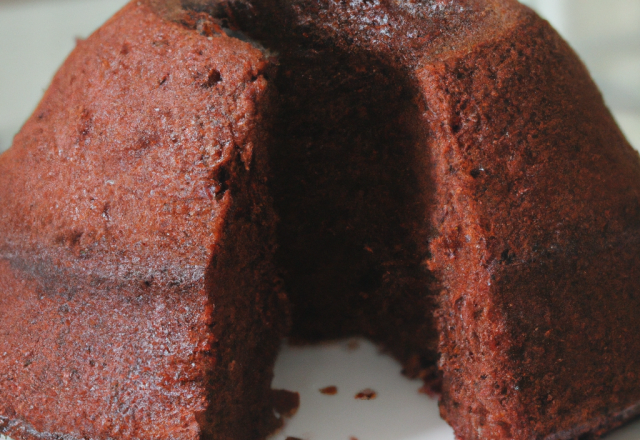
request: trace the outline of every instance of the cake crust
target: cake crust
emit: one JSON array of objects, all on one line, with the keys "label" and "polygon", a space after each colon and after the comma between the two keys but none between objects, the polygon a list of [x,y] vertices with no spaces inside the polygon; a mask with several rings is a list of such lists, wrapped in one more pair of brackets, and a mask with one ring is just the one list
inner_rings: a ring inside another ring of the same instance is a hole
[{"label": "cake crust", "polygon": [[287,312],[272,262],[274,217],[264,183],[267,166],[261,140],[261,117],[266,87],[264,54],[246,42],[164,20],[142,2],[132,2],[74,51],[54,79],[41,104],[0,161],[0,376],[2,431],[15,440],[41,438],[195,439],[210,438],[234,440],[264,437],[277,424],[270,405],[269,390],[273,359],[288,323]]}]

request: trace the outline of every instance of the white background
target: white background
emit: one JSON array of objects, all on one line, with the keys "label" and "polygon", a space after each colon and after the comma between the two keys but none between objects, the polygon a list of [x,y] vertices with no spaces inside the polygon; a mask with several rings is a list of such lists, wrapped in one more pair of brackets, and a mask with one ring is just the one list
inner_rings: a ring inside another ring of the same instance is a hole
[{"label": "white background", "polygon": [[[278,359],[273,387],[299,391],[301,395],[301,409],[287,424],[283,432],[274,436],[272,440],[284,440],[288,435],[308,440],[349,440],[352,436],[360,440],[453,440],[453,432],[438,416],[437,402],[417,392],[421,383],[407,380],[400,375],[401,366],[366,341],[358,341],[359,349],[346,341],[312,347],[300,348],[285,346]],[[0,0],[0,151],[9,147],[12,138],[37,104],[57,68],[74,46],[75,37],[85,37],[124,4],[125,0],[64,0],[52,1]],[[633,145],[640,148],[640,0],[529,0],[570,42],[582,57],[600,86],[607,102]],[[640,422],[609,435],[606,440],[640,440]],[[354,394],[366,388],[374,389],[379,395],[374,401],[355,401]],[[338,395],[324,396],[317,390],[330,385],[338,386]]]}]

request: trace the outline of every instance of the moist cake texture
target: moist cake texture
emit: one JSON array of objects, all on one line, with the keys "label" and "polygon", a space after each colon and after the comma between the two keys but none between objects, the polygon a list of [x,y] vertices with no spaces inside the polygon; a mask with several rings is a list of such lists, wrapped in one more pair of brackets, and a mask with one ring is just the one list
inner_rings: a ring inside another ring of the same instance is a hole
[{"label": "moist cake texture", "polygon": [[261,124],[266,88],[264,55],[248,43],[228,38],[209,39],[185,27],[162,19],[134,1],[86,41],[81,42],[54,79],[39,107],[1,159],[0,268],[0,411],[2,432],[15,439],[185,439],[210,438],[234,440],[263,437],[277,425],[270,403],[271,364],[287,327],[288,314],[273,263],[275,219],[265,186],[266,160]]},{"label": "moist cake texture", "polygon": [[640,182],[640,160],[617,127],[583,64],[551,27],[527,8],[512,0],[391,1],[268,0],[227,2],[150,0],[130,4],[73,52],[10,150],[0,157],[0,348],[1,429],[16,440],[36,438],[95,439],[262,439],[280,423],[271,412],[270,377],[279,342],[284,335],[303,342],[358,335],[373,339],[402,362],[406,374],[423,379],[431,391],[440,394],[441,412],[460,439],[572,439],[597,437],[640,414]]}]

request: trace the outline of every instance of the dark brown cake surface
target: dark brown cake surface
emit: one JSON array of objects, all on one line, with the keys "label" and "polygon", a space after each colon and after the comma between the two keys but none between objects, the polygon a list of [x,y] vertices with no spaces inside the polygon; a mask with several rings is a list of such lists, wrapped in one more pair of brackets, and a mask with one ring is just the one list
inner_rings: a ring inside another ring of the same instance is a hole
[{"label": "dark brown cake surface", "polygon": [[271,262],[274,220],[264,183],[266,162],[261,140],[260,106],[265,103],[264,56],[249,44],[217,34],[203,35],[185,26],[162,20],[146,6],[134,1],[92,36],[79,45],[56,76],[43,101],[0,161],[0,389],[1,431],[14,439],[41,438],[195,439],[210,438],[234,440],[263,437],[276,423],[268,400],[273,360],[288,319],[275,287],[275,271]]},{"label": "dark brown cake surface", "polygon": [[[281,272],[292,304],[292,337],[305,341],[361,334],[381,344],[403,363],[406,374],[423,378],[432,391],[441,391],[441,412],[461,440],[575,439],[602,434],[640,414],[640,341],[636,336],[640,319],[640,160],[619,131],[582,63],[549,25],[513,0],[332,2],[328,0],[156,1],[131,4],[71,54],[38,109],[0,161],[0,351],[0,384],[8,397],[0,402],[0,428],[15,438],[108,438],[261,439],[276,424],[269,403],[270,369],[289,318],[276,279]],[[280,219],[276,229],[270,199]]]},{"label": "dark brown cake surface", "polygon": [[439,324],[441,335],[441,366],[445,380],[441,408],[461,438],[577,438],[587,434],[600,434],[638,414],[639,390],[637,376],[637,338],[631,335],[640,309],[637,293],[640,175],[638,156],[623,138],[581,62],[548,25],[532,17],[496,41],[480,46],[466,56],[436,64],[423,72],[426,90],[435,92],[428,97],[435,114],[434,138],[441,150],[433,161],[440,166],[436,175],[444,205],[434,218],[441,235],[432,242],[433,258],[429,264],[443,285]]}]

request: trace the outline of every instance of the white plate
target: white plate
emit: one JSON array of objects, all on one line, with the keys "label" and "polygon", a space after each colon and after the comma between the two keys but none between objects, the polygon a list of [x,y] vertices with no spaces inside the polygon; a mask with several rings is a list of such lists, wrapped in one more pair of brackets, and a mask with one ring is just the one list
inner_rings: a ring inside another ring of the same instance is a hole
[{"label": "white plate", "polygon": [[[439,417],[437,401],[417,392],[422,382],[415,380],[410,380],[401,375],[401,366],[389,356],[380,353],[374,345],[364,340],[358,340],[359,348],[352,350],[349,341],[338,342],[311,347],[284,347],[277,361],[273,386],[299,392],[301,396],[300,410],[285,426],[285,430],[269,440],[285,440],[288,435],[306,440],[349,440],[351,436],[361,440],[454,440],[453,430]],[[605,440],[640,440],[640,420],[607,436]],[[354,398],[355,394],[367,387],[377,392],[377,399],[368,401],[361,401]],[[338,394],[334,396],[323,395],[318,389],[332,385],[337,386]]]},{"label": "white plate", "polygon": [[[277,360],[273,388],[300,392],[301,404],[295,416],[286,424],[283,432],[275,436],[271,440],[285,440],[287,436],[310,440],[332,440],[356,438],[362,440],[454,440],[453,430],[439,417],[438,405],[436,400],[418,392],[422,384],[420,380],[409,380],[401,375],[401,365],[389,356],[380,353],[372,343],[364,340],[351,340],[306,347],[293,347],[285,345]],[[377,397],[373,400],[356,400],[355,395],[366,388],[376,392]],[[328,386],[336,386],[339,392],[335,395],[324,395],[318,390]]]},{"label": "white plate", "polygon": [[[273,387],[301,392],[301,406],[298,412],[272,440],[284,440],[288,436],[309,440],[347,440],[353,437],[362,440],[454,440],[450,426],[440,419],[436,401],[418,393],[420,382],[407,380],[400,374],[401,366],[388,356],[380,354],[370,342],[360,341],[357,349],[350,349],[348,342],[345,341],[304,348],[285,346],[278,359]],[[33,110],[55,71],[74,45],[74,37],[85,37],[124,4],[126,0],[79,0],[39,1],[0,0],[0,151],[9,147],[14,134]],[[635,134],[631,141],[640,147],[640,116],[626,113],[621,120],[628,134]],[[608,436],[606,440],[640,440],[640,421]],[[363,401],[354,399],[356,393],[367,388],[375,390],[378,396],[375,400]],[[335,396],[322,395],[318,389],[332,385],[339,389]]]}]

